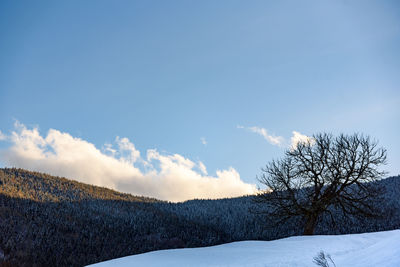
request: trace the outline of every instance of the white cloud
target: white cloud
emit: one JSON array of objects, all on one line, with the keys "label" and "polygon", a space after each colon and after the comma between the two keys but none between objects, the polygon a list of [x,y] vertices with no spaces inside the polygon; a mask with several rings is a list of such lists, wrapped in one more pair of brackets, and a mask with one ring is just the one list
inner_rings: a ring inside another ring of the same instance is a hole
[{"label": "white cloud", "polygon": [[82,182],[103,186],[138,195],[149,196],[172,201],[181,201],[196,198],[217,198],[239,196],[256,192],[255,185],[245,183],[241,180],[238,172],[232,168],[217,171],[215,176],[208,175],[205,165],[201,162],[196,163],[178,154],[168,155],[161,154],[155,149],[146,150],[146,158],[142,158],[140,153],[128,139],[117,137],[115,141],[117,149],[110,144],[104,144],[102,151],[89,142],[51,128],[45,136],[41,136],[37,128],[29,129],[17,122],[11,135],[5,137],[11,144],[8,148],[0,152],[0,156],[7,166],[14,166],[49,173],[55,175],[76,179]]},{"label": "white cloud", "polygon": [[6,140],[6,135],[4,134],[0,131],[0,141],[5,140]]},{"label": "white cloud", "polygon": [[291,143],[290,148],[292,149],[296,149],[298,144],[301,143],[309,143],[307,142],[313,143],[313,138],[302,134],[296,131],[293,131],[292,134],[293,134],[291,138]]},{"label": "white cloud", "polygon": [[207,142],[205,138],[203,137],[200,138],[202,144],[205,145],[207,145]]},{"label": "white cloud", "polygon": [[282,136],[278,136],[270,135],[266,129],[265,128],[257,127],[245,127],[237,124],[237,128],[242,129],[246,129],[251,131],[260,135],[271,144],[286,147],[290,146],[288,147],[291,149],[296,149],[297,145],[301,142],[305,142],[305,143],[309,142],[313,143],[313,138],[295,131],[292,132],[292,136],[290,140],[290,144]]},{"label": "white cloud", "polygon": [[265,128],[255,127],[246,127],[239,125],[238,124],[237,128],[242,129],[247,129],[262,136],[265,140],[267,140],[270,144],[279,146],[283,145],[284,141],[284,138],[280,136],[276,136],[269,134],[267,130]]},{"label": "white cloud", "polygon": [[121,138],[117,136],[116,140],[116,144],[117,142],[119,149],[119,151],[122,155],[122,153],[127,152],[128,154],[124,156],[123,154],[121,158],[127,159],[131,164],[135,163],[139,158],[140,160],[140,151],[136,150],[136,149],[133,143],[130,142],[128,138]]},{"label": "white cloud", "polygon": [[206,167],[203,163],[204,162],[199,161],[198,166],[199,169],[203,174],[207,175],[208,173]]},{"label": "white cloud", "polygon": [[103,153],[109,154],[113,156],[115,156],[117,152],[117,150],[115,149],[113,149],[112,144],[108,143],[106,143],[103,145],[103,149],[101,149],[105,152]]}]

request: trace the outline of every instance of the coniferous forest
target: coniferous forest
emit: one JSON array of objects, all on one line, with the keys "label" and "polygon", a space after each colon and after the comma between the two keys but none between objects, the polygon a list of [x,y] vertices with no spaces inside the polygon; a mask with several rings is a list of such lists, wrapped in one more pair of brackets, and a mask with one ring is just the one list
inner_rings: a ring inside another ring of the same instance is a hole
[{"label": "coniferous forest", "polygon": [[[80,266],[115,258],[160,249],[207,246],[242,240],[270,240],[295,235],[300,235],[302,231],[301,222],[293,220],[276,227],[269,227],[263,215],[256,212],[259,204],[253,203],[253,196],[214,200],[193,200],[180,203],[171,203],[150,198],[124,194],[111,190],[41,173],[12,168],[0,169],[0,266]],[[386,178],[377,182],[386,189],[384,200],[381,204],[385,217],[361,220],[353,217],[344,217],[333,209],[332,212],[337,218],[334,225],[325,217],[320,219],[315,234],[345,234],[389,230],[400,228],[400,176]]]}]

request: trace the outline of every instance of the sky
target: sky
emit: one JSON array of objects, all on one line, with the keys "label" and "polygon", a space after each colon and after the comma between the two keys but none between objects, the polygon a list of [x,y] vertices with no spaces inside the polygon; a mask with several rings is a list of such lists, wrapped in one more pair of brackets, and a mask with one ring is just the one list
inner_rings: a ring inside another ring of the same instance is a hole
[{"label": "sky", "polygon": [[298,141],[320,132],[351,134],[357,132],[372,136],[387,150],[388,162],[385,168],[391,176],[400,174],[400,3],[395,1],[140,1],[0,1],[0,166],[27,168],[140,195],[175,201],[197,198],[220,198],[254,193],[260,185],[256,179],[265,163],[283,156],[284,151]]}]

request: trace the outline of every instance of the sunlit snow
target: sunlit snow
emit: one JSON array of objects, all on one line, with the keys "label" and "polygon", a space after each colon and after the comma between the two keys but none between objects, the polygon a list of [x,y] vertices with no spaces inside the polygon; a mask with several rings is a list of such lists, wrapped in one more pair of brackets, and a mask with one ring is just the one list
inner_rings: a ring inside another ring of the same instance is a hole
[{"label": "sunlit snow", "polygon": [[194,267],[203,266],[229,266],[233,267],[246,266],[262,267],[271,266],[318,266],[313,263],[313,259],[321,250],[330,254],[337,267],[347,266],[356,267],[366,267],[370,266],[391,267],[400,266],[400,230],[348,235],[314,236],[304,236],[292,237],[271,241],[243,241],[209,247],[163,250],[125,257],[96,264],[91,266],[105,267],[110,266],[142,266],[151,267],[172,266],[183,267],[190,266]]}]

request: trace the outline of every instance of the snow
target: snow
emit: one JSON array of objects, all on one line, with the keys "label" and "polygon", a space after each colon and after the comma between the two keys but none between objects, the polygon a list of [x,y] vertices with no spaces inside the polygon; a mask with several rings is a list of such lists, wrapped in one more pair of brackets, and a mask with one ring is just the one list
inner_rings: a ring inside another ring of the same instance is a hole
[{"label": "snow", "polygon": [[400,230],[359,234],[345,235],[305,236],[292,237],[270,241],[248,241],[236,242],[210,247],[161,250],[116,259],[92,265],[98,267],[118,266],[122,267],[133,266],[159,267],[164,266],[190,266],[194,267],[205,266],[228,266],[232,267],[247,266],[257,267],[278,266],[318,266],[313,263],[313,259],[321,250],[330,254],[337,267],[347,266],[356,267],[366,267],[370,266],[391,267],[400,266]]}]

